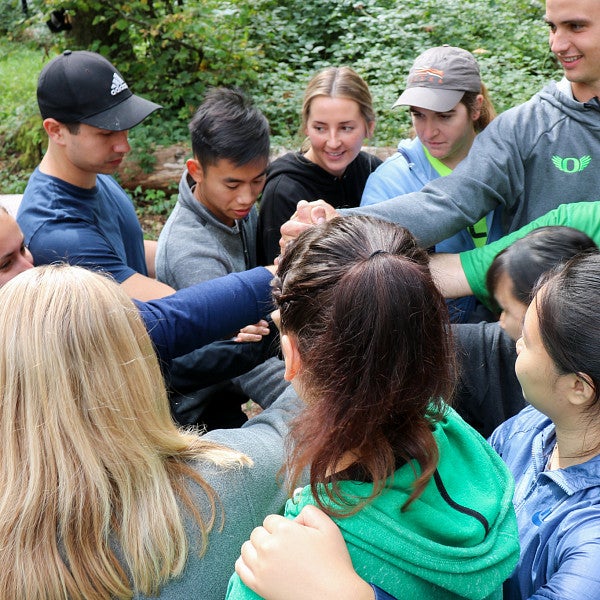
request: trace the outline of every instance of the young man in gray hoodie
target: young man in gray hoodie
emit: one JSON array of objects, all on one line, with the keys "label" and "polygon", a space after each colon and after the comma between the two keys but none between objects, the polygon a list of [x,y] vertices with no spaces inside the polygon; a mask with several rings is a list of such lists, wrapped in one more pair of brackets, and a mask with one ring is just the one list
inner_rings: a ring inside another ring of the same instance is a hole
[{"label": "young man in gray hoodie", "polygon": [[[270,150],[269,127],[265,117],[241,91],[225,88],[217,88],[209,91],[189,125],[193,155],[186,163],[186,169],[180,181],[178,201],[159,237],[156,258],[157,278],[176,290],[231,273],[244,271],[256,267],[256,233],[257,213],[255,204],[264,186]],[[202,422],[210,428],[236,426],[245,420],[239,406],[250,397],[265,406],[271,403],[284,388],[282,362],[272,355],[277,345],[266,321],[245,327],[235,338],[215,343],[177,360],[173,364],[171,385],[173,413],[179,422],[187,424]]]}]

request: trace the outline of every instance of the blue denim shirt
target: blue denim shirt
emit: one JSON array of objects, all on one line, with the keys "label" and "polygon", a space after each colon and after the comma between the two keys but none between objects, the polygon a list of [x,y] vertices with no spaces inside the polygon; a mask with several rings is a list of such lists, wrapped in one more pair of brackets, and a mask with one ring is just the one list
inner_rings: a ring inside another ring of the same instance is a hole
[{"label": "blue denim shirt", "polygon": [[497,428],[490,438],[490,442],[506,463],[515,478],[516,486],[514,500],[519,530],[521,553],[518,565],[505,585],[505,599],[600,600],[600,455],[581,464],[551,471],[545,470],[555,443],[555,429],[550,419],[532,407],[528,407]]}]

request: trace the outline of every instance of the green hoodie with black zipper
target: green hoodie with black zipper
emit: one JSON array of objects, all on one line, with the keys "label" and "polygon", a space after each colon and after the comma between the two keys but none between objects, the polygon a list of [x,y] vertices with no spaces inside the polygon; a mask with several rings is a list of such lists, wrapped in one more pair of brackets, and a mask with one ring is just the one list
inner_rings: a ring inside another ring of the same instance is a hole
[{"label": "green hoodie with black zipper", "polygon": [[[435,473],[422,493],[405,511],[400,510],[411,493],[418,464],[404,464],[389,478],[383,491],[354,515],[335,519],[347,543],[354,567],[359,575],[397,598],[417,598],[429,600],[465,598],[475,600],[502,598],[501,584],[511,573],[519,557],[519,544],[516,520],[512,504],[513,480],[504,463],[484,439],[461,419],[453,409],[448,408],[444,418],[435,425],[434,434],[439,450],[439,463]],[[297,491],[287,503],[285,514],[290,518],[296,517],[305,505],[316,503],[308,486]],[[345,498],[366,498],[371,494],[372,482],[342,481],[339,487]],[[236,600],[258,598],[235,574],[230,583],[227,598]],[[321,498],[326,506],[332,506],[331,502],[324,493]]]}]

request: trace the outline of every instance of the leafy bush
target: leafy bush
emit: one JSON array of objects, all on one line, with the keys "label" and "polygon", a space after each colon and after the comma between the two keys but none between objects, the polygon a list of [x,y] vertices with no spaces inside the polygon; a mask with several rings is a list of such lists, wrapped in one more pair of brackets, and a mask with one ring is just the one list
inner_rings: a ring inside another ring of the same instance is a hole
[{"label": "leafy bush", "polygon": [[[208,86],[219,85],[239,85],[251,88],[257,76],[256,49],[250,46],[248,39],[249,25],[254,12],[253,2],[229,2],[221,0],[177,0],[173,1],[143,0],[115,2],[103,0],[43,0],[47,9],[65,9],[71,18],[72,30],[65,33],[63,43],[74,49],[89,49],[107,56],[120,70],[137,93],[144,94],[163,105],[162,120],[171,123],[186,122]],[[182,129],[176,128],[175,137],[182,136]]]},{"label": "leafy bush", "polygon": [[537,0],[415,0],[408,2],[373,0],[323,0],[319,1],[291,0],[283,4],[273,0],[261,0],[256,12],[251,38],[263,41],[264,58],[257,87],[261,105],[269,117],[275,136],[288,137],[298,128],[298,115],[303,87],[317,70],[328,65],[351,65],[366,79],[374,96],[379,119],[374,140],[375,145],[395,144],[398,138],[406,135],[409,122],[407,111],[390,109],[403,87],[410,66],[418,54],[430,47],[446,43],[470,50],[478,56],[483,77],[499,112],[526,100],[559,72],[549,52],[546,33],[542,20],[544,12],[543,3]]},{"label": "leafy bush", "polygon": [[24,189],[26,179],[20,174],[24,169],[27,173],[40,161],[45,137],[36,102],[36,76],[46,59],[42,50],[33,43],[25,41],[12,42],[5,38],[0,40],[0,79],[3,83],[1,87],[0,116],[0,144],[2,148],[2,158],[3,167],[0,173],[1,188],[2,193],[21,193]]},{"label": "leafy bush", "polygon": [[15,2],[15,0],[0,0],[0,36],[11,38],[14,32],[22,29],[27,18],[27,14],[24,12],[20,2]]},{"label": "leafy bush", "polygon": [[[410,122],[407,110],[390,108],[402,89],[413,58],[429,47],[446,43],[468,49],[478,56],[484,80],[499,112],[524,101],[561,72],[549,53],[541,0],[293,0],[137,0],[130,1],[86,0],[31,0],[28,20],[20,13],[14,0],[0,0],[0,17],[5,16],[13,43],[0,40],[0,73],[4,82],[0,107],[0,136],[5,154],[20,155],[20,168],[33,168],[44,137],[35,124],[35,81],[43,63],[66,47],[91,49],[106,55],[123,73],[134,90],[166,107],[131,132],[132,144],[140,162],[152,168],[149,150],[156,146],[188,140],[187,123],[209,85],[236,85],[251,93],[270,121],[274,145],[293,147],[300,145],[299,114],[304,89],[313,73],[328,65],[351,65],[367,80],[373,93],[378,120],[373,146],[394,145],[406,135]],[[51,10],[66,9],[74,29],[51,36],[45,25]],[[30,38],[37,40],[38,47],[32,50]]]}]

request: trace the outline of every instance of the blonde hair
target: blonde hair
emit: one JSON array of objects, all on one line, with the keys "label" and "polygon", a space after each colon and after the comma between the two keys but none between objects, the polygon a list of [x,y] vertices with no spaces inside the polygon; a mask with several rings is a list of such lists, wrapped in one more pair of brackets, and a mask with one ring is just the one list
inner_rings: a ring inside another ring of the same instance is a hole
[{"label": "blonde hair", "polygon": [[[153,596],[166,581],[182,572],[189,551],[182,513],[199,523],[202,552],[216,519],[216,494],[187,462],[200,458],[228,467],[249,463],[243,455],[176,428],[172,421],[162,375],[149,337],[135,306],[118,285],[104,276],[78,267],[58,265],[30,269],[0,288],[0,434],[2,438],[0,464],[0,557],[5,568],[0,571],[0,598],[68,599],[130,598],[134,590]],[[190,476],[206,498],[202,513],[193,505],[189,487]]]},{"label": "blonde hair", "polygon": [[[357,103],[365,123],[365,127],[368,132],[370,124],[376,120],[371,93],[367,84],[352,68],[345,66],[339,67],[328,67],[318,72],[310,81],[305,91],[301,115],[302,120],[301,127],[303,133],[306,129],[310,113],[311,104],[314,98],[321,96],[333,98],[346,98]],[[301,147],[303,152],[307,151],[311,143],[306,139]]]}]

